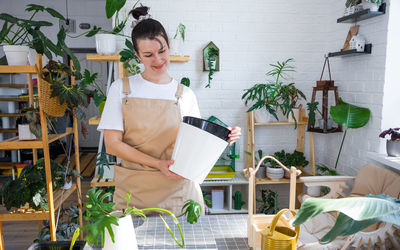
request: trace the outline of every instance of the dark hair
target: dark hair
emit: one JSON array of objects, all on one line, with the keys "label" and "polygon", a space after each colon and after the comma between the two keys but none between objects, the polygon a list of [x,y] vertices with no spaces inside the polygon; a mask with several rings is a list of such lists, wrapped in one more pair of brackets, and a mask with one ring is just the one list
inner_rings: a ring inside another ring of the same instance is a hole
[{"label": "dark hair", "polygon": [[[145,39],[156,40],[161,43],[156,37],[160,36],[164,38],[169,48],[169,41],[168,36],[164,28],[160,22],[151,18],[140,21],[140,22],[135,25],[132,31],[131,36],[132,41],[134,49],[138,54],[138,50],[137,41],[139,39]],[[149,8],[145,6],[142,6],[131,10],[129,14],[132,14],[133,18],[137,20],[142,16],[147,15]]]}]

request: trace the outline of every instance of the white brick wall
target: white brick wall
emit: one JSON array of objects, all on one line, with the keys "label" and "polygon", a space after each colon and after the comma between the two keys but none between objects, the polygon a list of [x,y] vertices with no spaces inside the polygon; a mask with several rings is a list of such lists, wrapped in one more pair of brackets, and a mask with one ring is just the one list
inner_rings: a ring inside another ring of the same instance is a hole
[{"label": "white brick wall", "polygon": [[[351,24],[337,24],[336,19],[342,16],[345,1],[321,1],[315,0],[305,1],[255,0],[251,1],[225,0],[186,1],[182,0],[167,1],[163,0],[142,0],[143,5],[151,6],[150,11],[153,17],[163,23],[169,35],[174,36],[177,25],[181,22],[186,25],[185,53],[191,56],[190,62],[182,64],[174,63],[170,66],[170,74],[177,79],[187,75],[191,80],[192,88],[197,95],[202,116],[206,118],[213,114],[229,124],[241,126],[243,130],[243,136],[239,143],[242,157],[237,163],[238,169],[244,168],[244,153],[246,142],[246,108],[240,98],[244,89],[265,81],[265,73],[270,69],[268,64],[294,57],[297,71],[293,76],[297,86],[310,98],[315,81],[319,79],[323,63],[323,55],[341,49]],[[373,46],[371,55],[331,58],[332,75],[340,95],[345,101],[371,109],[372,113],[371,121],[363,128],[349,131],[346,140],[339,165],[339,171],[346,174],[354,174],[367,161],[365,155],[367,151],[378,151],[380,140],[377,135],[381,131],[383,92],[385,80],[386,49],[388,22],[389,14],[360,22],[360,32]],[[282,149],[295,150],[296,132],[290,127],[269,127],[257,129],[256,149],[261,148],[266,153],[272,153]],[[342,133],[324,135],[315,134],[316,162],[327,164],[333,167],[340,144]],[[104,23],[104,1],[70,1],[70,16],[78,19],[85,16],[89,22]],[[202,72],[202,50],[212,40],[220,49],[221,57],[220,67],[221,71],[216,73],[210,89],[204,89],[207,79],[207,72]],[[21,6],[29,1],[5,1],[11,4],[10,12],[21,13]],[[57,3],[56,9],[64,10],[64,3]],[[41,0],[40,4],[55,3],[49,0]],[[308,157],[308,142],[306,148]]]}]

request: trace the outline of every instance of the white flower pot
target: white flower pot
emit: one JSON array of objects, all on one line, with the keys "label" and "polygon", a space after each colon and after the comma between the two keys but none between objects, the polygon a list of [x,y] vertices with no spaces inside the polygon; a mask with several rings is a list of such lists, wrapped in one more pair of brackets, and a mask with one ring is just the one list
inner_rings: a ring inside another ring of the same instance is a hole
[{"label": "white flower pot", "polygon": [[[29,48],[28,59],[29,65],[35,65],[36,63],[36,59],[37,51],[36,53],[35,49]],[[44,66],[48,64],[49,60],[46,55],[43,54],[42,57],[42,66]]]},{"label": "white flower pot", "polygon": [[[116,250],[127,249],[136,250],[138,249],[136,237],[131,215],[127,215],[129,216],[122,217],[118,219],[118,226],[114,225],[110,225],[114,233],[114,239],[115,243],[113,243],[107,229],[105,231],[105,240],[103,250]],[[123,216],[119,210],[111,214],[117,217]]]},{"label": "white flower pot", "polygon": [[[216,60],[214,59],[215,60],[211,60],[211,68],[215,70],[216,66]],[[207,59],[204,61],[205,65],[205,70],[207,70],[208,72],[209,68],[208,62],[209,60]]]},{"label": "white flower pot", "polygon": [[64,182],[66,183],[62,186],[64,187],[61,187],[61,189],[66,190],[70,189],[72,186],[72,180],[68,181],[70,182]]},{"label": "white flower pot", "polygon": [[[327,130],[333,129],[332,128],[333,121],[332,119],[328,119],[327,124]],[[322,129],[324,129],[324,120],[322,119],[318,119],[319,128]]]},{"label": "white flower pot", "polygon": [[28,58],[29,48],[28,46],[16,45],[3,45],[3,49],[5,53],[7,59],[8,65],[26,65],[27,63]]},{"label": "white flower pot", "polygon": [[262,109],[258,109],[254,110],[255,123],[256,122],[260,122],[258,123],[266,122],[270,122],[276,120],[273,115],[268,112],[265,108],[260,108]]},{"label": "white flower pot", "polygon": [[[299,122],[299,115],[300,109],[298,108],[292,108],[293,114],[294,115],[297,122]],[[289,113],[288,118],[288,122],[293,122],[295,121],[292,116],[292,113]]]},{"label": "white flower pot", "polygon": [[370,11],[378,11],[379,7],[379,6],[374,3],[368,2],[364,0],[362,2],[363,9],[370,9]]},{"label": "white flower pot", "polygon": [[321,196],[321,186],[311,186],[307,187],[307,193],[308,195],[313,197],[317,197]]},{"label": "white flower pot", "polygon": [[388,156],[396,157],[400,157],[400,141],[396,141],[388,140],[387,141],[386,147]]},{"label": "white flower pot", "polygon": [[278,181],[283,178],[284,174],[284,170],[281,167],[277,168],[267,167],[267,174],[266,172],[267,177],[271,179],[273,181]]},{"label": "white flower pot", "polygon": [[266,177],[266,166],[264,165],[260,165],[260,166],[258,170],[255,175],[256,178],[262,179]]},{"label": "white flower pot", "polygon": [[18,127],[18,132],[19,140],[35,140],[36,138],[36,136],[30,131],[29,124],[19,124]]},{"label": "white flower pot", "polygon": [[117,49],[116,40],[116,35],[112,34],[97,34],[95,35],[96,45],[96,50],[98,54],[112,54],[116,53]]}]

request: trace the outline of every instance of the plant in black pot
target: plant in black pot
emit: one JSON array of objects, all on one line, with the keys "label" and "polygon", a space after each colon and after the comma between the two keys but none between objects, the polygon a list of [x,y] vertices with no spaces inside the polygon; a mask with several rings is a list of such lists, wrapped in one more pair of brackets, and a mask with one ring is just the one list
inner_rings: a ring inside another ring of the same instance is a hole
[{"label": "plant in black pot", "polygon": [[400,128],[390,128],[386,130],[385,130],[380,133],[379,137],[384,138],[388,135],[390,136],[390,139],[387,140],[386,147],[387,152],[388,156],[399,157],[400,155]]}]

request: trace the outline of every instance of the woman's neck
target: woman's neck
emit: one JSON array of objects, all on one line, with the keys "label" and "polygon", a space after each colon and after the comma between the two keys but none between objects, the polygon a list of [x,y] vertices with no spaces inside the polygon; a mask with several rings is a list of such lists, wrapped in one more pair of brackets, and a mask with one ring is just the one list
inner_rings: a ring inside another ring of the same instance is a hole
[{"label": "woman's neck", "polygon": [[166,84],[171,82],[172,80],[172,78],[166,73],[162,75],[156,75],[147,73],[149,72],[144,71],[141,75],[143,78],[144,79],[151,82],[159,84]]}]

